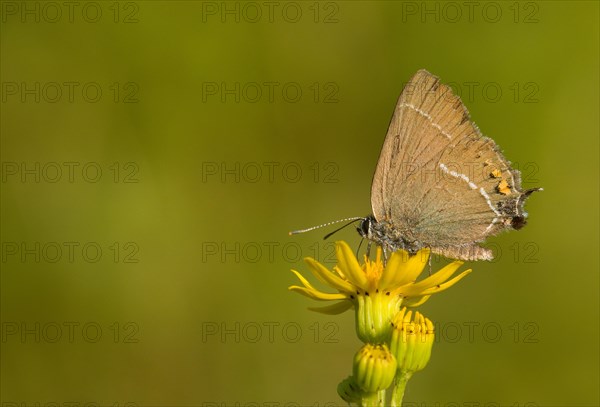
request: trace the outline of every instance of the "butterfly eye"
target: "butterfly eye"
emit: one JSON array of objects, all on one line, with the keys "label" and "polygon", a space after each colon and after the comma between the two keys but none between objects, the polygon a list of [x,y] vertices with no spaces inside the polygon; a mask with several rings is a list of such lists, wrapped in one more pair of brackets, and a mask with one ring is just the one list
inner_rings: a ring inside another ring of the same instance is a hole
[{"label": "butterfly eye", "polygon": [[370,218],[365,218],[360,224],[357,228],[358,233],[364,238],[367,238],[369,234],[370,224]]}]

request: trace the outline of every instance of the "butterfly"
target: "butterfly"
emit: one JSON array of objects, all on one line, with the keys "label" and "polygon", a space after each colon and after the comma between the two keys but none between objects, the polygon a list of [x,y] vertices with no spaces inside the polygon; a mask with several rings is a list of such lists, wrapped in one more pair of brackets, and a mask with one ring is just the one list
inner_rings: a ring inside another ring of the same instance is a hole
[{"label": "butterfly", "polygon": [[[542,188],[522,189],[520,172],[512,167],[493,140],[483,136],[477,126],[472,122],[465,106],[452,89],[426,70],[419,70],[404,87],[395,108],[372,180],[371,195],[372,215],[345,219],[354,222],[360,220],[357,230],[363,238],[382,247],[384,255],[402,249],[413,255],[422,248],[430,248],[432,253],[453,259],[470,260],[492,260],[492,251],[481,246],[485,239],[506,230],[521,229],[526,223],[525,202],[529,195]],[[311,228],[294,233],[315,229]]]}]

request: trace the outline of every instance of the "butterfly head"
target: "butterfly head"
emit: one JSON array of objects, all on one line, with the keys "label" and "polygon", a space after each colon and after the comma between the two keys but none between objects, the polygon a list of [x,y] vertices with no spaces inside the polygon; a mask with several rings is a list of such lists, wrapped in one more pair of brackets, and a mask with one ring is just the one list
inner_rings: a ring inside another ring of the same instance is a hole
[{"label": "butterfly head", "polygon": [[372,231],[373,226],[376,221],[373,215],[371,215],[362,219],[360,223],[356,228],[360,236],[367,239],[372,240],[372,235],[373,237]]}]

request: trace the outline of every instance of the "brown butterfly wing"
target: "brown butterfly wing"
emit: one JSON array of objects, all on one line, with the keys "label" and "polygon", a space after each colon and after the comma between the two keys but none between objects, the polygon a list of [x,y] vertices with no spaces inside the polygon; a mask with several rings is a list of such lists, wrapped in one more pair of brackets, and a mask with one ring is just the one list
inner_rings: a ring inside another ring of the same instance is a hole
[{"label": "brown butterfly wing", "polygon": [[380,156],[373,180],[371,198],[373,213],[377,221],[391,222],[399,235],[421,247],[431,247],[433,252],[449,257],[473,260],[491,258],[491,253],[476,244],[489,236],[511,227],[517,228],[524,224],[523,202],[531,191],[521,192],[520,175],[502,155],[493,140],[482,136],[475,124],[471,122],[468,112],[458,96],[454,95],[449,87],[440,83],[438,78],[423,70],[419,70],[405,87],[397,103]]}]

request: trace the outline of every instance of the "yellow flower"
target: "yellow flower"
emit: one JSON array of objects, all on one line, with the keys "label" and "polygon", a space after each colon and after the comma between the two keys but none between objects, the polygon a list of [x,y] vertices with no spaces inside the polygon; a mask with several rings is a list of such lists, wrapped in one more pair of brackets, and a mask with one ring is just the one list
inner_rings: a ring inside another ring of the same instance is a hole
[{"label": "yellow flower", "polygon": [[401,297],[403,306],[414,307],[423,304],[431,295],[446,290],[473,270],[468,269],[452,279],[448,280],[464,262],[458,261],[452,262],[437,272],[418,282],[416,280],[424,269],[428,261],[430,251],[426,248],[421,250],[413,256],[409,256],[407,252],[400,250],[392,254],[385,267],[381,259],[381,250],[378,246],[376,258],[373,262],[365,256],[365,262],[361,267],[352,251],[346,242],[339,240],[336,244],[336,255],[338,263],[334,268],[332,272],[311,257],[304,260],[318,280],[338,290],[338,293],[325,293],[315,289],[297,270],[291,270],[300,280],[304,287],[292,286],[288,288],[313,299],[325,301],[342,300],[330,307],[310,308],[312,310],[328,314],[339,314],[349,309],[358,302],[357,297],[363,295],[367,296],[380,292],[389,297]]},{"label": "yellow flower", "polygon": [[467,270],[455,277],[449,279],[464,262],[454,261],[428,277],[416,282],[429,260],[430,249],[423,249],[412,256],[401,250],[392,253],[385,266],[382,261],[380,247],[377,251],[376,259],[372,261],[365,256],[362,267],[347,243],[340,241],[336,243],[337,265],[333,267],[333,272],[312,258],[305,258],[305,261],[317,279],[338,291],[337,293],[328,293],[317,290],[299,272],[292,270],[299,279],[303,286],[291,286],[289,289],[316,300],[327,301],[340,301],[332,305],[308,309],[327,314],[338,314],[354,307],[356,312],[356,325],[359,338],[365,342],[382,343],[389,336],[392,318],[399,312],[401,306],[414,307],[422,304],[429,299],[431,295],[442,291],[453,285],[472,270]]}]

